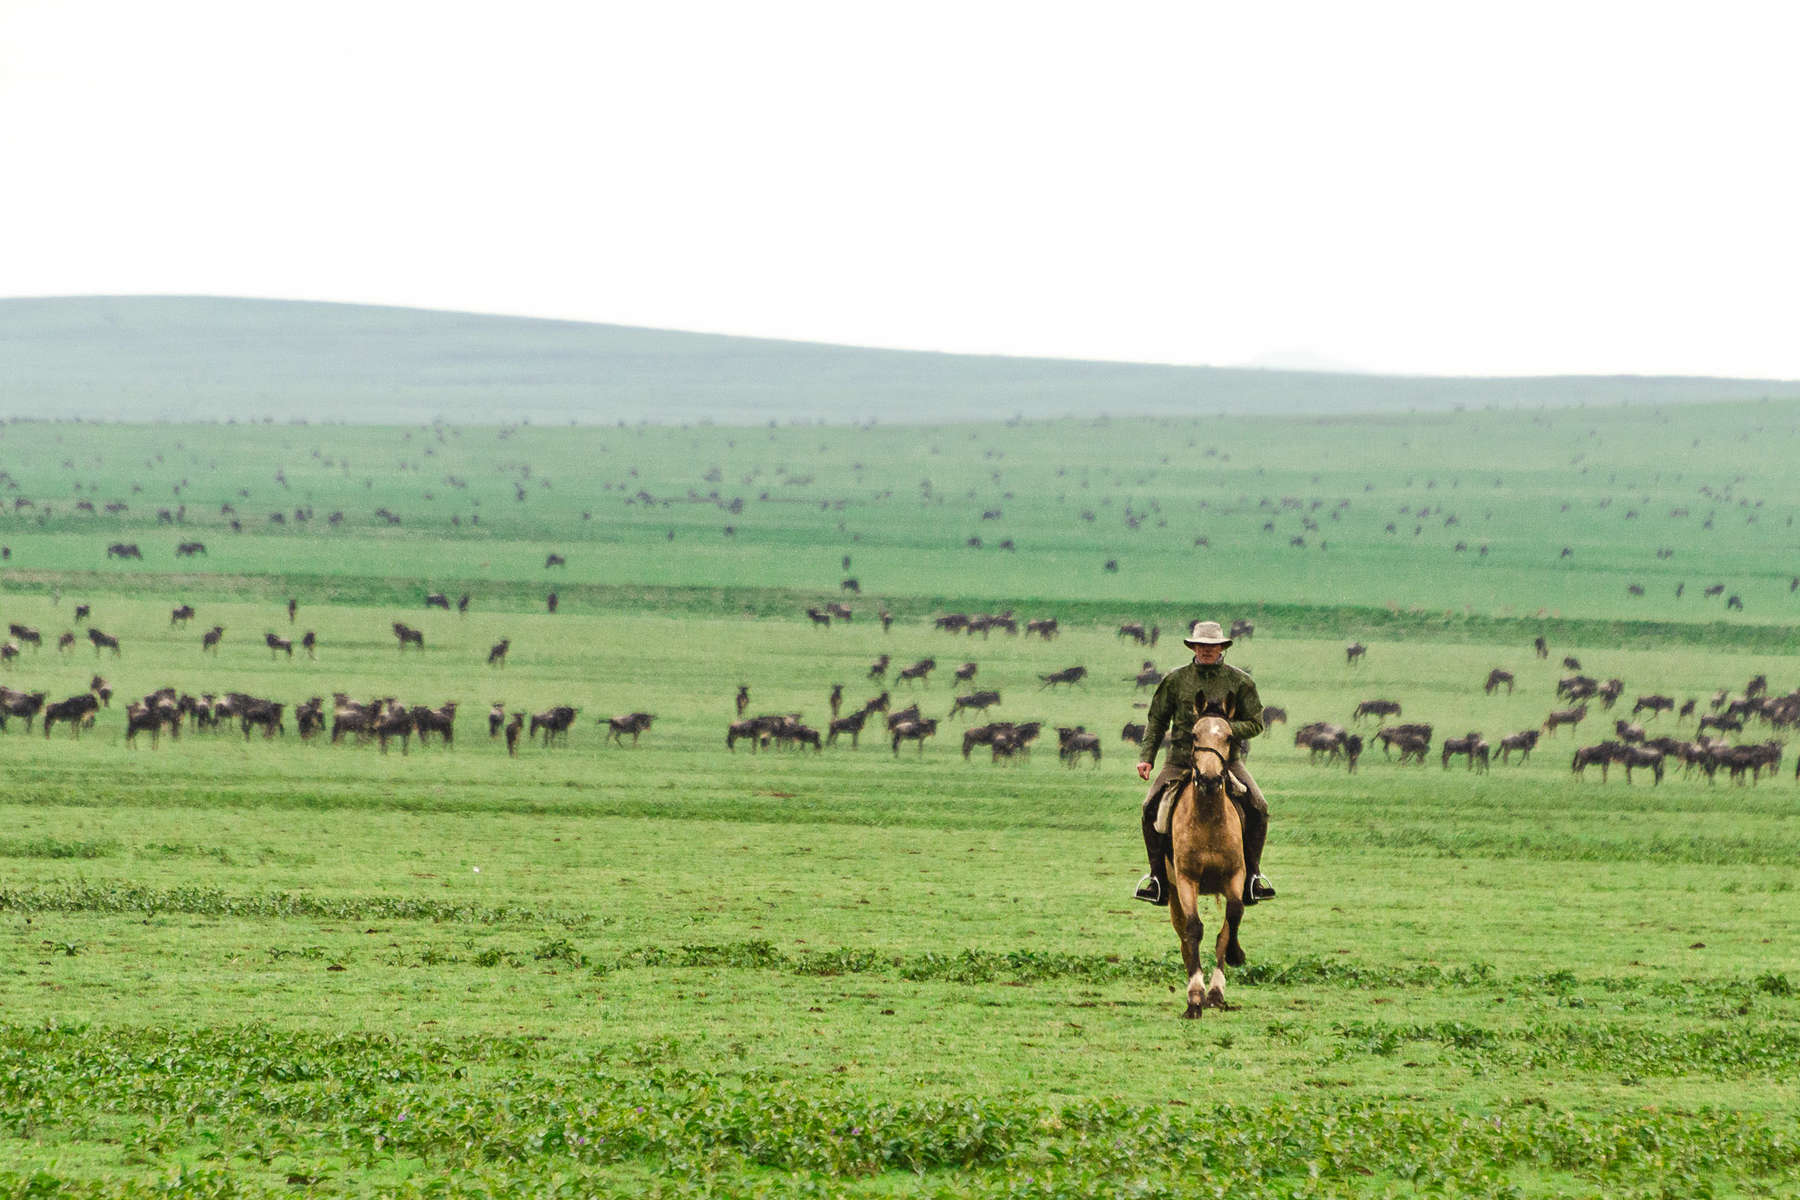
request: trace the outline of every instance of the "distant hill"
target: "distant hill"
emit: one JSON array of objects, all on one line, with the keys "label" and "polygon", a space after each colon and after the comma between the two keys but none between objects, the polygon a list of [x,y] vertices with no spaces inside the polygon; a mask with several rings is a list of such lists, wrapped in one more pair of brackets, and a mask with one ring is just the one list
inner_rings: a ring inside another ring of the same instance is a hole
[{"label": "distant hill", "polygon": [[1800,382],[1666,377],[1431,378],[1133,364],[894,351],[546,320],[340,304],[197,297],[82,297],[0,300],[0,417],[75,417],[123,421],[291,418],[352,423],[411,423],[439,418],[454,423],[766,422],[800,420],[905,423],[1092,415],[1371,413],[1463,408],[1676,403],[1800,395]]}]

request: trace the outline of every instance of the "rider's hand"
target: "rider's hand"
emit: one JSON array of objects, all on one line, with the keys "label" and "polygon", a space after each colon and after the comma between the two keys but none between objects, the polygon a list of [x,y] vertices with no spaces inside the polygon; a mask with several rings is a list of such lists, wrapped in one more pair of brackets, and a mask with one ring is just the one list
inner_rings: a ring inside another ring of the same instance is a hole
[{"label": "rider's hand", "polygon": [[1139,762],[1136,767],[1139,778],[1146,781],[1150,778],[1152,770],[1152,764],[1148,762]]}]

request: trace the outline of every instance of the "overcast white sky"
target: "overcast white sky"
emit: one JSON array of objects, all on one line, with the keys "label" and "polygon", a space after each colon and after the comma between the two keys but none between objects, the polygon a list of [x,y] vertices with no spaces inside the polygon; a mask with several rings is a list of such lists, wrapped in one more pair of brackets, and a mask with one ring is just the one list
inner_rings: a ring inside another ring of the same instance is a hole
[{"label": "overcast white sky", "polygon": [[1214,364],[1343,365],[1382,371],[1465,373],[1630,372],[1800,377],[1800,185],[1794,73],[1800,5],[1784,2],[1200,3],[573,3],[339,0],[0,0],[0,296],[175,292],[372,302],[899,347]]}]

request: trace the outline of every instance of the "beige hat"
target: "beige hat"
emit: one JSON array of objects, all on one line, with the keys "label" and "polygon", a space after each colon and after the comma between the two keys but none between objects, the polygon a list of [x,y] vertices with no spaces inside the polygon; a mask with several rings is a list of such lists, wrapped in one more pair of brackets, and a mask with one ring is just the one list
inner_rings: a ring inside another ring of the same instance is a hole
[{"label": "beige hat", "polygon": [[1219,623],[1214,621],[1196,621],[1184,641],[1189,646],[1206,645],[1231,646],[1233,639],[1226,636],[1225,631]]}]

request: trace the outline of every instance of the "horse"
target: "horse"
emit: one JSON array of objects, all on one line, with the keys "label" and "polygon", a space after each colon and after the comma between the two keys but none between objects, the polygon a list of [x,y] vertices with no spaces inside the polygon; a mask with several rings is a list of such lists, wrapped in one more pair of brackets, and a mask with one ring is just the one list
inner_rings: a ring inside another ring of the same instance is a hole
[{"label": "horse", "polygon": [[[1198,1019],[1206,1008],[1226,1009],[1224,966],[1241,966],[1247,961],[1238,939],[1246,880],[1241,816],[1227,792],[1227,771],[1231,742],[1229,711],[1208,703],[1193,725],[1194,773],[1180,784],[1169,817],[1168,875],[1172,886],[1170,917],[1182,947],[1184,968],[1188,976],[1186,1018]],[[1209,981],[1202,971],[1200,945],[1204,930],[1198,902],[1201,895],[1216,895],[1224,900],[1225,916],[1215,944],[1215,964]]]}]

